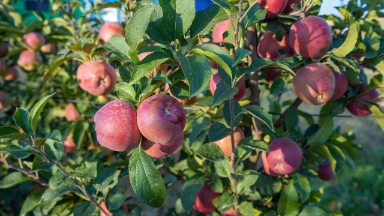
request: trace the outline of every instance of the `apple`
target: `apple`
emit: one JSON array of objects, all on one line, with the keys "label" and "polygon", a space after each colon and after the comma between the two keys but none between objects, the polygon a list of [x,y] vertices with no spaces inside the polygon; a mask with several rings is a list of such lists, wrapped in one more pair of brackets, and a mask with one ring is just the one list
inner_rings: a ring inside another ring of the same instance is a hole
[{"label": "apple", "polygon": [[[244,79],[245,78],[241,78],[238,83],[238,89],[239,89],[236,95],[234,95],[234,99],[238,101],[242,98],[245,92],[246,87]],[[220,82],[221,78],[219,74],[220,73],[217,73],[213,74],[210,80],[210,90],[213,96],[216,89],[217,84]]]},{"label": "apple", "polygon": [[8,52],[8,48],[6,44],[4,43],[0,43],[0,58],[6,56],[6,55]]},{"label": "apple", "polygon": [[[158,65],[155,69],[157,70],[155,71],[160,71],[167,72],[168,70],[168,65],[166,64],[162,64]],[[142,52],[144,53],[140,53],[138,56],[139,60],[141,61],[147,56],[153,52]],[[152,73],[152,71],[150,71],[147,75],[146,74],[147,78],[151,77]]]},{"label": "apple", "polygon": [[7,73],[7,66],[5,62],[0,60],[0,75],[6,75]]},{"label": "apple", "polygon": [[343,96],[346,92],[348,88],[348,80],[347,76],[343,73],[339,73],[335,71],[333,71],[333,72],[335,76],[335,90],[333,95],[330,101],[335,101]]},{"label": "apple", "polygon": [[24,43],[27,48],[34,51],[39,51],[41,47],[45,44],[45,40],[44,36],[40,33],[36,32],[31,32],[29,33],[24,35],[23,38]]},{"label": "apple", "polygon": [[351,112],[353,115],[360,116],[366,116],[371,114],[372,113],[367,105],[359,100],[370,102],[376,102],[377,98],[379,97],[379,93],[374,89],[367,91],[365,87],[361,84],[360,84],[355,87],[355,88],[359,88],[359,89],[358,93],[362,94],[355,99],[354,99],[349,102],[346,107],[350,113]]},{"label": "apple", "polygon": [[[234,208],[231,208],[225,212],[221,213],[221,216],[235,216],[235,213]],[[237,216],[242,216],[242,215],[239,210],[238,208],[237,212]]]},{"label": "apple", "polygon": [[276,176],[280,175],[272,171],[267,161],[266,152],[262,152],[261,155],[261,156],[263,167],[265,171],[268,175],[275,176]]},{"label": "apple", "polygon": [[37,69],[39,64],[40,63],[42,62],[42,58],[40,54],[32,51],[30,50],[26,50],[22,52],[21,52],[17,62],[17,64],[25,70],[28,71],[32,71]]},{"label": "apple", "polygon": [[215,26],[212,31],[212,41],[215,43],[219,43],[226,42],[226,41],[223,36],[224,33],[230,28],[232,24],[232,20],[230,19],[229,19],[215,25]]},{"label": "apple", "polygon": [[44,45],[43,45],[40,50],[42,50],[40,51],[46,54],[50,54],[54,52],[54,45],[52,43],[48,43]]},{"label": "apple", "polygon": [[267,81],[271,83],[275,78],[282,75],[282,72],[276,68],[269,67],[268,69],[268,67],[264,69],[264,73],[266,77],[265,78]]},{"label": "apple", "polygon": [[266,161],[270,168],[270,171],[279,175],[283,175],[288,174],[294,171],[299,168],[302,162],[303,154],[301,149],[299,145],[295,142],[287,138],[277,138],[270,143],[268,147],[270,151],[266,153]]},{"label": "apple", "polygon": [[67,121],[72,122],[70,121],[75,121],[80,118],[80,115],[78,111],[74,105],[73,103],[69,103],[65,108],[65,117]]},{"label": "apple", "polygon": [[221,195],[220,194],[213,191],[208,184],[205,184],[204,187],[199,190],[196,195],[195,200],[193,207],[195,209],[201,212],[202,213],[207,214],[211,213],[215,210],[215,206],[213,204],[212,200],[217,197]]},{"label": "apple", "polygon": [[96,97],[98,98],[96,99],[98,103],[104,104],[108,102],[109,101],[107,97],[104,95],[100,95]]},{"label": "apple", "polygon": [[121,24],[117,22],[108,22],[106,23],[101,26],[98,36],[100,43],[103,44],[107,43],[112,37],[114,35],[118,35],[125,36],[125,32]]},{"label": "apple", "polygon": [[296,22],[291,26],[289,36],[289,41],[291,46],[295,51],[298,54],[306,58],[316,58],[326,53],[332,42],[332,32],[328,24],[323,18],[315,16],[310,16],[302,19]]},{"label": "apple", "polygon": [[296,5],[300,4],[300,1],[302,0],[287,0],[287,4],[285,8],[281,13],[284,14],[288,14],[293,11],[293,5],[296,4]]},{"label": "apple", "polygon": [[318,165],[318,177],[322,180],[328,181],[333,179],[335,175],[335,173],[333,172],[331,164],[328,162],[321,164]]},{"label": "apple", "polygon": [[256,2],[260,5],[261,9],[266,9],[267,11],[267,15],[266,13],[265,19],[270,19],[274,18],[284,10],[287,4],[287,0],[259,0]]},{"label": "apple", "polygon": [[101,61],[95,61],[91,62],[85,62],[80,65],[77,70],[77,78],[79,85],[82,89],[95,96],[105,95],[112,91],[115,86],[117,80],[117,76],[115,71],[113,67],[109,64],[105,62]]},{"label": "apple", "polygon": [[14,67],[10,67],[12,68],[8,68],[7,73],[4,78],[4,79],[8,81],[13,80],[17,80],[19,75],[18,76],[18,72],[16,68]]},{"label": "apple", "polygon": [[74,142],[72,137],[71,136],[67,136],[63,143],[63,147],[65,152],[68,153],[73,153],[77,148],[76,144]]},{"label": "apple", "polygon": [[0,91],[0,110],[1,110],[8,106],[9,104],[10,106],[11,100],[9,97],[9,94],[3,91]]},{"label": "apple", "polygon": [[[225,157],[231,157],[232,151],[231,138],[231,134],[229,134],[229,135],[220,140],[213,142],[213,143],[217,145],[221,148],[223,152]],[[243,130],[239,127],[237,127],[234,131],[234,143],[236,147],[240,141],[245,137],[244,134]]]},{"label": "apple", "polygon": [[149,140],[144,137],[142,139],[142,143],[141,145],[143,150],[150,156],[156,158],[161,158],[171,154],[175,152],[181,145],[183,141],[184,137],[184,133],[182,133],[178,138],[173,141],[169,142],[171,143],[161,144],[155,143]]},{"label": "apple", "polygon": [[272,32],[268,31],[262,35],[258,44],[257,49],[258,55],[263,58],[268,58],[273,60],[277,58],[279,55],[277,51],[282,50],[286,52],[291,55],[295,53],[289,44],[288,36],[287,34],[283,35],[281,42],[276,39],[276,35]]},{"label": "apple", "polygon": [[335,76],[332,70],[327,66],[323,64],[319,63],[313,63],[306,65],[296,71],[296,76],[294,76],[292,83],[293,89],[299,98],[304,102],[311,105],[319,105],[325,103],[331,99],[334,93],[335,87]]},{"label": "apple", "polygon": [[156,143],[164,145],[173,141],[180,137],[183,132],[186,122],[186,115],[183,106],[173,97],[168,95],[158,94],[150,97],[146,99],[142,102],[138,108],[137,115],[137,121],[138,127],[143,136],[149,140]]},{"label": "apple", "polygon": [[137,125],[137,116],[136,111],[134,105],[127,101],[121,100],[115,100],[106,104],[97,111],[94,116],[95,128],[97,139],[100,144],[101,145],[109,149],[116,151],[123,151],[134,148],[140,141],[141,135]]}]

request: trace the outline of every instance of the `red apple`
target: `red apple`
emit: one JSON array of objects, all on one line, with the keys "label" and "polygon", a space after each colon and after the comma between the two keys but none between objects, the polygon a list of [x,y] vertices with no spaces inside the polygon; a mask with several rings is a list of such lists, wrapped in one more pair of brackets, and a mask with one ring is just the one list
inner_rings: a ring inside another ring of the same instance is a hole
[{"label": "red apple", "polygon": [[117,80],[117,76],[115,71],[113,67],[109,64],[105,62],[101,61],[95,61],[93,62],[87,62],[83,63],[78,67],[77,72],[77,78],[79,85],[82,89],[95,96],[105,95],[112,91],[115,86]]},{"label": "red apple", "polygon": [[335,76],[335,90],[333,95],[330,101],[335,101],[343,96],[346,92],[348,88],[348,80],[347,76],[343,73],[339,73],[335,71],[333,71]]},{"label": "red apple", "polygon": [[142,149],[150,156],[156,158],[161,158],[171,154],[175,152],[181,145],[183,141],[184,137],[184,133],[182,133],[178,138],[173,141],[169,142],[171,143],[161,144],[155,143],[149,140],[144,137],[142,139]]},{"label": "red apple", "polygon": [[[161,64],[156,67],[156,71],[160,71],[167,72],[168,70],[168,65],[166,64]],[[138,56],[139,60],[141,61],[147,56],[153,52],[143,52],[142,54],[141,52]],[[151,77],[152,73],[152,71],[151,71],[146,75],[148,78]]]},{"label": "red apple", "polygon": [[210,64],[211,68],[216,69],[218,68],[218,66],[214,61],[210,61]]},{"label": "red apple", "polygon": [[226,41],[223,36],[224,33],[230,28],[232,24],[232,20],[230,19],[229,19],[215,25],[215,26],[212,31],[212,41],[215,43],[219,43],[226,42]]},{"label": "red apple", "polygon": [[294,76],[292,83],[293,88],[298,97],[304,102],[311,105],[319,105],[325,103],[331,99],[333,95],[335,88],[335,76],[332,70],[327,66],[323,64],[319,63],[312,63],[303,67],[296,71],[296,76]]},{"label": "red apple", "polygon": [[32,51],[30,50],[26,50],[22,52],[21,53],[18,59],[17,64],[25,70],[28,71],[32,71],[37,69],[39,64],[40,63],[42,62],[42,58],[40,54]]},{"label": "red apple", "polygon": [[379,97],[379,93],[374,89],[369,90],[368,92],[362,84],[360,84],[355,88],[359,88],[359,94],[363,93],[363,94],[352,100],[348,103],[346,107],[348,111],[357,116],[366,116],[371,114],[372,113],[367,105],[360,101],[359,100],[370,102],[376,102],[377,98]]},{"label": "red apple", "polygon": [[0,91],[0,110],[4,109],[6,107],[11,104],[11,99],[9,97],[8,93],[4,92],[5,91]]},{"label": "red apple", "polygon": [[74,152],[77,148],[77,147],[73,140],[71,136],[67,136],[64,142],[63,141],[63,146],[64,150],[66,153],[70,153]]},{"label": "red apple", "polygon": [[12,67],[10,68],[8,68],[7,73],[4,78],[4,79],[8,81],[13,80],[17,80],[18,76],[18,72],[16,68]]},{"label": "red apple", "polygon": [[265,68],[264,71],[264,73],[266,77],[265,79],[269,82],[273,82],[275,78],[282,75],[282,72],[276,68]]},{"label": "red apple", "polygon": [[215,192],[211,189],[209,185],[205,184],[203,188],[198,191],[196,195],[195,200],[193,207],[195,209],[201,212],[202,213],[207,214],[211,213],[215,210],[215,206],[213,204],[212,200],[217,197],[221,195],[220,194]]},{"label": "red apple", "polygon": [[124,36],[125,34],[125,32],[121,24],[117,22],[108,22],[104,24],[103,24],[99,32],[98,37],[101,44],[107,43],[112,37],[114,35],[120,35]]},{"label": "red apple", "polygon": [[153,142],[160,144],[166,144],[171,142],[179,138],[182,133],[185,126],[186,120],[186,115],[183,106],[173,97],[168,95],[158,94],[150,97],[146,99],[142,102],[138,108],[137,116],[138,120],[137,123],[140,131],[144,137]]},{"label": "red apple", "polygon": [[288,36],[289,35],[285,34],[280,42],[276,39],[276,35],[272,32],[265,32],[261,37],[257,47],[257,51],[259,56],[264,58],[268,58],[273,60],[277,58],[279,56],[277,51],[279,50],[283,50],[289,54],[293,56],[294,52],[290,45],[289,46]]},{"label": "red apple", "polygon": [[266,154],[266,152],[262,152],[261,154],[262,164],[263,162],[263,167],[265,171],[268,175],[275,176],[276,176],[280,175],[272,171],[267,161]]},{"label": "red apple", "polygon": [[[223,139],[213,142],[221,148],[223,152],[225,157],[231,157],[232,151],[231,138],[231,134],[230,134]],[[244,138],[244,134],[243,130],[239,127],[237,127],[234,132],[234,143],[236,147],[240,141]]]},{"label": "red apple", "polygon": [[296,4],[296,5],[300,4],[300,0],[287,0],[287,4],[285,8],[282,12],[282,14],[288,14],[293,11],[293,5]]},{"label": "red apple", "polygon": [[7,73],[7,66],[5,62],[0,60],[0,75],[6,75]]},{"label": "red apple", "polygon": [[23,36],[23,40],[26,47],[31,50],[35,51],[39,51],[41,47],[45,44],[45,40],[44,36],[40,33],[36,32],[33,32],[26,34]]},{"label": "red apple", "polygon": [[332,42],[332,32],[328,24],[323,18],[315,16],[310,16],[302,19],[296,22],[291,26],[289,36],[289,41],[291,46],[295,51],[298,54],[306,58],[317,58],[326,53]]},{"label": "red apple", "polygon": [[45,53],[46,54],[50,54],[54,52],[54,45],[52,43],[48,43],[44,45],[41,47],[41,52]]},{"label": "red apple", "polygon": [[[242,98],[245,92],[246,87],[245,83],[244,78],[241,78],[238,83],[238,89],[239,89],[236,95],[234,95],[234,99],[238,101]],[[220,73],[216,73],[211,77],[210,82],[210,90],[213,96],[216,89],[217,84],[220,82],[221,78],[219,74]]]},{"label": "red apple", "polygon": [[318,177],[323,180],[328,181],[333,179],[335,175],[335,173],[333,172],[331,164],[328,161],[327,163],[319,164],[318,167]]},{"label": "red apple", "polygon": [[287,4],[287,0],[258,0],[257,2],[260,6],[262,9],[266,9],[267,11],[267,13],[265,19],[270,19],[274,18],[284,10]]},{"label": "red apple", "polygon": [[[234,208],[232,208],[230,209],[225,212],[221,213],[221,216],[235,216],[235,213]],[[238,208],[237,212],[237,216],[242,216],[242,215],[239,210]]]},{"label": "red apple", "polygon": [[289,174],[299,168],[302,162],[303,154],[301,149],[299,145],[295,142],[287,138],[280,138],[273,140],[268,147],[270,151],[266,153],[266,157],[268,165],[270,166],[270,170],[274,173],[281,175]]},{"label": "red apple", "polygon": [[98,142],[103,146],[112,150],[117,151],[123,151],[134,148],[139,143],[141,135],[137,125],[137,116],[136,111],[134,105],[127,101],[121,100],[115,100],[106,104],[96,112],[94,117],[95,127],[96,134]]},{"label": "red apple", "polygon": [[8,52],[8,48],[6,44],[4,43],[0,43],[0,58],[6,56],[6,55]]},{"label": "red apple", "polygon": [[78,111],[74,105],[73,103],[69,103],[65,108],[65,117],[67,121],[72,122],[70,121],[75,121],[80,118],[80,115]]}]

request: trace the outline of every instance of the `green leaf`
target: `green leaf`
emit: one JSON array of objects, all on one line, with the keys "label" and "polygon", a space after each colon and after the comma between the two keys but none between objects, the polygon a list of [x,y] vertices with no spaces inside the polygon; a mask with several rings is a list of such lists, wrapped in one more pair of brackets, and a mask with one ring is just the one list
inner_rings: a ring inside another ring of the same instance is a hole
[{"label": "green leaf", "polygon": [[0,149],[0,152],[7,152],[18,158],[23,159],[24,159],[30,156],[35,150],[30,146],[25,143],[20,141],[21,142],[15,143],[14,143],[11,145],[9,145],[4,148]]},{"label": "green leaf", "polygon": [[273,95],[277,95],[283,93],[285,90],[286,85],[285,80],[281,77],[279,76],[275,78],[272,84],[270,89],[270,93]]},{"label": "green leaf", "polygon": [[161,175],[157,169],[151,158],[143,151],[141,147],[137,147],[133,152],[130,159],[129,164],[130,181],[133,189],[140,199],[144,203],[152,207],[160,207],[164,203],[166,196],[166,189]]},{"label": "green leaf", "polygon": [[344,57],[347,55],[354,49],[357,42],[358,36],[358,29],[357,27],[358,23],[356,22],[354,22],[350,24],[348,36],[347,37],[341,46],[336,49],[332,50],[331,53],[338,57]]},{"label": "green leaf", "polygon": [[260,211],[255,209],[252,204],[253,203],[247,202],[242,202],[239,206],[239,210],[242,215],[243,216],[250,216],[261,215],[262,211],[261,213]]},{"label": "green leaf", "polygon": [[4,178],[0,180],[0,189],[2,189],[9,188],[22,183],[27,182],[33,179],[19,172],[12,172],[8,174],[4,177]]},{"label": "green leaf", "polygon": [[192,206],[194,203],[197,192],[202,188],[203,188],[205,180],[205,176],[203,175],[196,175],[191,178],[187,179],[184,183],[181,189],[181,201],[182,205],[186,212],[188,212],[192,210]]},{"label": "green leaf", "polygon": [[223,160],[214,162],[214,166],[217,173],[220,177],[230,177],[231,175],[231,165],[229,161],[230,160],[225,159]]},{"label": "green leaf", "polygon": [[253,4],[249,10],[249,6],[243,11],[248,13],[244,14],[243,13],[244,19],[242,20],[242,24],[243,24],[245,28],[255,25],[256,23],[265,19],[265,16],[267,12],[267,10],[263,10],[261,9],[259,4]]},{"label": "green leaf", "polygon": [[297,125],[298,125],[299,121],[299,118],[296,107],[290,106],[287,110],[287,112],[284,117],[285,121],[286,128],[289,130],[294,130]]},{"label": "green leaf", "polygon": [[109,210],[112,210],[119,209],[123,203],[128,197],[128,196],[122,193],[121,190],[116,187],[113,187],[111,191],[108,194],[106,198],[106,202],[108,207],[109,207]]},{"label": "green leaf", "polygon": [[15,113],[13,117],[14,120],[16,125],[24,131],[24,133],[30,136],[33,136],[34,132],[34,131],[30,124],[29,123],[28,118],[29,120],[29,114],[28,110],[20,108],[17,108]]},{"label": "green leaf", "polygon": [[317,144],[319,143],[323,143],[328,140],[328,139],[331,135],[333,132],[333,124],[334,126],[333,119],[330,117],[326,117],[323,123],[318,126],[320,126],[316,133],[309,137],[308,140],[309,145]]},{"label": "green leaf", "polygon": [[324,211],[324,210],[320,208],[315,206],[311,206],[307,205],[308,206],[305,206],[299,214],[298,216],[325,216],[330,215]]},{"label": "green leaf", "polygon": [[229,0],[212,0],[212,2],[219,6],[223,8],[230,9],[230,5],[228,1]]},{"label": "green leaf", "polygon": [[299,211],[299,208],[298,195],[293,184],[293,181],[289,181],[288,185],[284,188],[278,202],[278,214],[281,215],[297,215]]},{"label": "green leaf", "polygon": [[378,63],[374,65],[376,69],[382,73],[384,73],[384,60],[383,60]]},{"label": "green leaf", "polygon": [[217,85],[214,94],[214,98],[213,102],[212,107],[217,106],[223,102],[227,100],[231,99],[237,94],[238,90],[238,88],[236,87],[232,88],[222,79]]},{"label": "green leaf", "polygon": [[86,11],[83,15],[84,17],[89,14],[92,13],[99,11],[103,9],[110,8],[117,8],[117,9],[121,8],[122,4],[119,2],[109,2],[107,3],[98,5],[95,7],[91,8],[91,9]]},{"label": "green leaf", "polygon": [[31,211],[37,207],[38,206],[42,196],[42,192],[31,192],[23,203],[20,211],[20,215],[23,215]]},{"label": "green leaf", "polygon": [[77,147],[79,147],[83,141],[85,134],[88,130],[89,126],[89,123],[84,121],[79,121],[75,126],[73,130],[73,140],[75,143]]},{"label": "green leaf", "polygon": [[49,70],[45,73],[44,74],[44,78],[43,83],[46,84],[50,79],[53,75],[57,68],[64,63],[74,59],[74,58],[81,59],[82,59],[82,52],[74,52],[67,54],[66,52],[64,55],[60,55],[52,61],[55,62],[50,66]]},{"label": "green leaf", "polygon": [[259,58],[255,60],[254,60],[249,67],[245,69],[245,72],[248,74],[252,72],[258,71],[261,69],[268,67],[275,67],[283,69],[293,74],[293,75],[295,74],[292,70],[287,63],[281,60],[272,61],[272,60],[264,58]]},{"label": "green leaf", "polygon": [[54,189],[50,188],[46,189],[44,192],[43,197],[42,195],[42,200],[52,200],[70,192],[73,192],[77,190],[76,186],[70,181],[67,181],[66,184],[63,184],[59,187]]},{"label": "green leaf", "polygon": [[227,136],[228,136],[231,131],[231,129],[226,126],[225,125],[221,123],[216,122],[211,125],[211,126],[208,133],[208,137],[210,142],[214,142],[218,140],[220,140]]},{"label": "green leaf", "polygon": [[93,215],[97,207],[97,206],[90,202],[83,202],[79,203],[74,206],[73,213],[74,216],[86,216]]},{"label": "green leaf", "polygon": [[109,187],[110,184],[114,179],[116,173],[120,173],[122,171],[120,170],[115,170],[117,169],[116,165],[111,165],[113,166],[106,167],[99,171],[95,180],[94,185],[95,189],[99,191],[108,187]]},{"label": "green leaf", "polygon": [[253,149],[257,149],[258,150],[267,152],[269,151],[268,146],[264,141],[256,140],[254,140],[252,136],[251,136],[243,138],[238,144],[238,147],[245,147]]},{"label": "green leaf", "polygon": [[58,188],[64,183],[68,181],[70,181],[67,176],[64,175],[61,171],[57,171],[49,180],[49,186],[51,189],[55,189]]},{"label": "green leaf", "polygon": [[54,162],[49,162],[45,160],[44,160],[38,156],[35,156],[34,161],[33,159],[32,167],[31,171],[43,170],[44,171],[50,171],[54,164]]},{"label": "green leaf", "polygon": [[274,129],[271,115],[262,108],[258,106],[254,105],[250,105],[252,106],[248,106],[243,109],[245,113],[247,113],[265,123],[270,130],[274,132]]},{"label": "green leaf", "polygon": [[128,45],[125,40],[125,37],[121,35],[113,35],[109,41],[103,45],[105,49],[106,49],[119,58],[124,61],[128,61],[128,62],[132,61],[132,60],[129,54],[131,50],[129,49],[131,49]]},{"label": "green leaf", "polygon": [[222,150],[215,144],[211,143],[209,144],[204,144],[196,151],[195,152],[196,154],[201,156],[209,160],[214,162],[217,161],[224,159],[224,154]]},{"label": "green leaf", "polygon": [[84,163],[83,163],[79,166],[72,172],[70,174],[71,177],[86,178],[96,178],[97,174],[97,161],[93,162],[84,161]]},{"label": "green leaf", "polygon": [[243,175],[244,179],[237,184],[237,190],[239,194],[247,187],[249,187],[255,184],[260,174],[253,170],[248,170],[243,173]]},{"label": "green leaf", "polygon": [[129,82],[131,80],[131,76],[135,68],[135,66],[132,62],[128,62],[118,67],[117,71],[119,74],[123,82]]},{"label": "green leaf", "polygon": [[217,209],[221,212],[224,212],[228,210],[232,207],[234,206],[234,197],[232,193],[233,192],[229,193],[228,191],[226,191],[218,197],[214,198],[212,201],[212,202]]},{"label": "green leaf", "polygon": [[294,177],[294,185],[297,191],[300,195],[301,199],[301,203],[305,203],[309,197],[309,196],[311,192],[311,186],[309,181],[308,178],[299,174],[295,174]]},{"label": "green leaf", "polygon": [[233,66],[237,65],[241,60],[252,54],[252,52],[246,49],[244,49],[240,47],[239,47],[236,52],[236,56],[235,61]]},{"label": "green leaf", "polygon": [[133,86],[125,82],[120,82],[116,84],[115,91],[116,91],[119,98],[122,99],[135,102],[136,101],[135,96],[136,96],[136,92]]},{"label": "green leaf", "polygon": [[[234,100],[234,117],[235,117],[234,121],[234,125],[235,127],[240,124],[240,123],[242,119],[242,108],[238,101]],[[230,106],[230,100],[227,100],[224,105],[223,109],[223,113],[224,117],[225,120],[228,125],[231,125],[231,121]]]},{"label": "green leaf", "polygon": [[29,137],[27,135],[19,133],[19,132],[16,128],[8,126],[4,126],[0,127],[0,139],[20,139],[22,140],[29,139]]},{"label": "green leaf", "polygon": [[368,104],[367,102],[366,106],[367,104],[370,110],[373,114],[373,115],[377,117],[376,119],[378,123],[381,128],[382,131],[384,131],[384,114],[383,112],[377,104]]},{"label": "green leaf", "polygon": [[32,128],[35,129],[37,124],[38,118],[39,118],[42,111],[48,101],[55,93],[52,94],[47,96],[46,96],[37,102],[32,109],[29,115],[28,119],[29,125],[31,125]]},{"label": "green leaf", "polygon": [[47,139],[45,142],[44,146],[44,150],[48,157],[52,160],[58,162],[56,161],[60,161],[63,155],[63,145],[62,143],[52,139]]}]

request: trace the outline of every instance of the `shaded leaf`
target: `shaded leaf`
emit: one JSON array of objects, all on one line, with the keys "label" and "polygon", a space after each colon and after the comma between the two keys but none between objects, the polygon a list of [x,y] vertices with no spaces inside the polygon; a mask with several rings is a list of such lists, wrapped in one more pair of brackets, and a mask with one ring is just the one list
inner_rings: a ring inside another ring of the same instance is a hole
[{"label": "shaded leaf", "polygon": [[46,96],[38,101],[34,106],[29,114],[28,118],[29,126],[30,124],[33,129],[37,128],[36,127],[37,121],[43,109],[48,101],[55,93],[52,94],[47,96]]},{"label": "shaded leaf", "polygon": [[28,118],[29,120],[29,114],[28,110],[20,108],[17,108],[15,113],[13,117],[14,120],[16,125],[24,131],[24,133],[30,136],[31,136],[34,134],[34,130],[33,129],[29,123]]},{"label": "shaded leaf", "polygon": [[2,179],[0,181],[0,188],[2,189],[9,188],[22,183],[32,180],[31,178],[19,172],[12,172],[7,175]]},{"label": "shaded leaf", "polygon": [[223,139],[224,137],[228,136],[228,135],[231,131],[231,129],[226,126],[225,125],[221,123],[216,122],[212,124],[209,130],[208,135],[209,141],[212,142]]},{"label": "shaded leaf", "polygon": [[196,175],[186,180],[181,189],[181,202],[184,209],[188,212],[191,210],[192,210],[192,206],[194,203],[197,192],[204,186],[205,176],[203,175]]},{"label": "shaded leaf", "polygon": [[214,162],[220,160],[224,159],[224,154],[220,147],[215,144],[211,143],[212,144],[204,144],[196,151],[195,152],[196,154],[201,156],[209,160]]},{"label": "shaded leaf", "polygon": [[254,105],[250,105],[252,106],[248,106],[243,109],[245,112],[258,119],[267,125],[268,128],[274,132],[274,129],[271,115],[262,108],[258,106]]},{"label": "shaded leaf", "polygon": [[239,141],[241,142],[238,143],[238,147],[245,147],[253,149],[257,149],[258,150],[267,152],[269,151],[268,146],[264,141],[256,140],[254,140],[252,136],[248,136],[250,137],[246,137]]}]

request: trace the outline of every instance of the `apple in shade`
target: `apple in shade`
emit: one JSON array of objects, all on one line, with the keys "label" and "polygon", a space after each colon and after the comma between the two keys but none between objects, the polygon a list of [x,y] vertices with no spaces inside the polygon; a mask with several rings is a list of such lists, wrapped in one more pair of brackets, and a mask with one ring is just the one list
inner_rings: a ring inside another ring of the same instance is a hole
[{"label": "apple in shade", "polygon": [[119,35],[124,36],[125,34],[125,32],[121,24],[117,22],[106,22],[108,23],[103,24],[99,31],[98,37],[101,44],[105,44],[106,43],[111,39],[113,35]]},{"label": "apple in shade", "polygon": [[70,122],[75,121],[80,118],[80,115],[78,111],[74,105],[73,103],[69,103],[65,108],[65,116],[66,120]]},{"label": "apple in shade", "polygon": [[0,58],[6,56],[6,55],[8,52],[8,48],[6,44],[4,43],[0,43]]},{"label": "apple in shade", "polygon": [[331,164],[328,162],[321,164],[318,165],[318,177],[322,180],[328,181],[333,179],[335,175],[335,173],[333,172]]},{"label": "apple in shade", "polygon": [[109,149],[116,151],[123,151],[131,149],[138,145],[140,141],[141,135],[137,125],[137,117],[136,110],[133,104],[127,101],[121,100],[115,100],[106,104],[102,107],[95,113],[94,117],[96,136],[99,143],[103,146]]},{"label": "apple in shade", "polygon": [[70,153],[74,152],[77,148],[77,147],[73,140],[72,136],[67,136],[63,143],[64,150],[66,153]]},{"label": "apple in shade", "polygon": [[[234,95],[234,99],[238,101],[242,98],[245,92],[246,87],[245,83],[244,78],[241,78],[238,83],[238,92]],[[210,90],[213,96],[216,89],[218,83],[220,82],[221,78],[219,74],[220,73],[216,73],[212,75],[210,81]]]},{"label": "apple in shade", "polygon": [[39,51],[41,47],[45,44],[45,40],[44,36],[40,33],[36,32],[33,32],[26,34],[23,36],[23,40],[26,47],[31,50],[35,51]]},{"label": "apple in shade", "polygon": [[42,58],[40,54],[36,52],[34,52],[30,50],[26,50],[22,52],[21,53],[18,59],[17,64],[25,70],[28,71],[32,71],[37,69],[39,64],[40,63],[42,62]]},{"label": "apple in shade", "polygon": [[[105,212],[107,212],[107,214],[106,214],[102,211],[100,211],[100,216],[113,216],[112,212],[109,211],[105,203],[106,202],[102,202],[101,204],[100,202],[100,205]],[[129,215],[130,211],[126,204],[124,203],[120,206],[122,206],[126,214]]]},{"label": "apple in shade", "polygon": [[7,81],[13,80],[17,80],[19,75],[18,76],[18,72],[16,68],[14,67],[9,68],[7,69],[7,73],[4,78]]},{"label": "apple in shade", "polygon": [[379,93],[374,89],[367,91],[364,85],[360,84],[355,87],[355,88],[359,88],[358,94],[362,94],[355,99],[354,99],[349,102],[346,107],[350,113],[351,112],[353,115],[360,116],[366,116],[371,114],[372,113],[367,105],[363,102],[361,101],[372,102],[376,102],[379,96]]},{"label": "apple in shade", "polygon": [[[168,65],[166,64],[161,64],[156,67],[156,71],[160,71],[167,72],[168,70]],[[146,57],[152,53],[153,52],[142,52],[144,53],[140,53],[138,56],[139,60],[141,61]],[[152,71],[151,71],[146,75],[148,78],[152,75]]]},{"label": "apple in shade", "polygon": [[272,141],[268,146],[269,150],[266,154],[266,161],[269,166],[271,173],[274,174],[283,175],[291,173],[300,167],[302,162],[303,154],[301,149],[299,145],[295,142],[287,138],[279,138]]},{"label": "apple in shade", "polygon": [[[229,135],[220,140],[213,142],[213,143],[217,145],[221,148],[223,152],[225,157],[231,157],[232,152],[231,135],[230,133]],[[240,141],[244,138],[244,134],[243,130],[239,127],[237,127],[234,131],[234,143],[236,147]]]},{"label": "apple in shade", "polygon": [[169,142],[171,143],[161,144],[155,143],[143,137],[141,145],[143,150],[150,156],[156,158],[161,158],[171,154],[175,152],[181,145],[183,141],[184,137],[184,133],[182,133],[178,138],[173,141]]},{"label": "apple in shade", "polygon": [[219,43],[226,42],[226,41],[223,36],[224,33],[230,28],[232,24],[232,20],[230,19],[229,19],[215,25],[215,26],[212,31],[212,41],[215,43]]},{"label": "apple in shade", "polygon": [[215,198],[221,195],[212,190],[208,184],[205,184],[204,187],[199,190],[196,195],[194,205],[193,203],[193,208],[197,210],[202,213],[207,214],[211,213],[216,209],[212,201]]},{"label": "apple in shade", "polygon": [[0,75],[6,75],[7,73],[7,66],[5,62],[0,60]]},{"label": "apple in shade", "polygon": [[4,109],[6,107],[11,103],[11,99],[9,98],[9,94],[3,91],[0,91],[0,110]]},{"label": "apple in shade", "polygon": [[50,54],[53,53],[54,49],[54,45],[52,43],[48,43],[44,45],[43,45],[40,50],[42,50],[40,51],[46,54]]},{"label": "apple in shade", "polygon": [[117,76],[115,71],[113,67],[109,64],[105,62],[101,61],[94,61],[92,62],[85,62],[80,65],[77,70],[77,80],[81,88],[94,96],[105,95],[112,91],[115,86],[117,80]]},{"label": "apple in shade", "polygon": [[313,63],[306,65],[296,71],[296,76],[294,76],[292,83],[293,89],[297,96],[304,102],[311,105],[319,105],[325,103],[331,99],[334,93],[335,89],[335,76],[332,70],[327,66],[323,64],[319,63]]},{"label": "apple in shade", "polygon": [[[221,213],[221,216],[235,216],[235,213],[234,208],[231,208],[225,212]],[[242,216],[242,215],[238,209],[237,212],[237,216]]]},{"label": "apple in shade", "polygon": [[266,19],[270,19],[274,18],[284,10],[287,4],[287,0],[258,0],[257,2],[260,6],[261,9],[266,9],[267,11],[265,18]]},{"label": "apple in shade", "polygon": [[288,14],[293,11],[293,7],[296,3],[296,5],[300,4],[300,1],[302,0],[287,0],[287,4],[285,8],[281,13],[284,14]]},{"label": "apple in shade", "polygon": [[335,76],[335,90],[333,95],[330,101],[335,101],[343,96],[346,92],[348,88],[348,80],[347,76],[343,73],[339,73],[335,71],[333,71],[333,72]]},{"label": "apple in shade", "polygon": [[331,29],[327,23],[323,18],[315,16],[310,16],[302,19],[296,22],[291,26],[289,34],[289,41],[291,46],[296,53],[306,58],[315,58],[319,57],[327,52],[329,47],[332,43],[332,33]]},{"label": "apple in shade", "polygon": [[153,142],[164,145],[173,141],[180,137],[183,132],[186,122],[186,115],[183,106],[173,97],[168,95],[158,94],[150,97],[146,99],[142,102],[138,108],[137,115],[137,124],[140,131],[144,137]]}]

